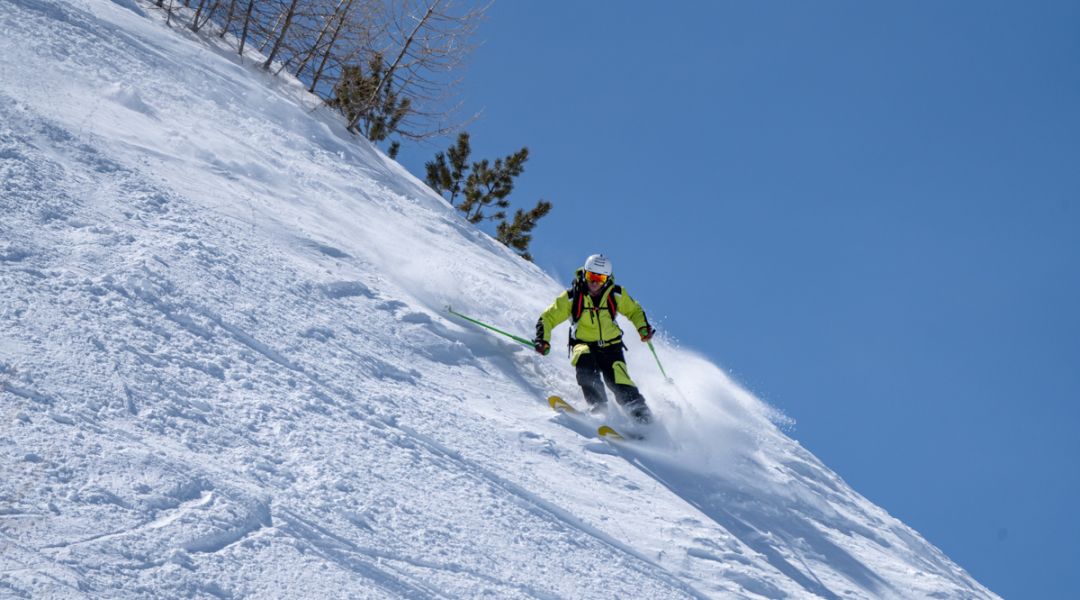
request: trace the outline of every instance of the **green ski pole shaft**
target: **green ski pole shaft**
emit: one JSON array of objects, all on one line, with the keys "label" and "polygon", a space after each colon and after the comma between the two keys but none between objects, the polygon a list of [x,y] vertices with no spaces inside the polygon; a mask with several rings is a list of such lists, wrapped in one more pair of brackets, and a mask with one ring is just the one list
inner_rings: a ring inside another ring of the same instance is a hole
[{"label": "green ski pole shaft", "polygon": [[463,319],[480,326],[505,336],[531,348],[534,344],[533,341],[511,334],[455,311],[449,305],[446,308],[448,312]]},{"label": "green ski pole shaft", "polygon": [[667,374],[662,365],[660,361],[651,340],[647,343],[656,361],[661,372],[665,379],[668,383],[672,383],[673,381]]}]

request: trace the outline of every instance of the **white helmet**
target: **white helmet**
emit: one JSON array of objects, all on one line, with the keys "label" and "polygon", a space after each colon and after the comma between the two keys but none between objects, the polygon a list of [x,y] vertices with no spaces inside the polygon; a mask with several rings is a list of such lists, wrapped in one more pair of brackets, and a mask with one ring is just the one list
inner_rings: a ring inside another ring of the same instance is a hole
[{"label": "white helmet", "polygon": [[583,267],[585,271],[591,272],[608,276],[612,275],[613,269],[611,261],[606,257],[600,254],[595,254],[588,257]]}]

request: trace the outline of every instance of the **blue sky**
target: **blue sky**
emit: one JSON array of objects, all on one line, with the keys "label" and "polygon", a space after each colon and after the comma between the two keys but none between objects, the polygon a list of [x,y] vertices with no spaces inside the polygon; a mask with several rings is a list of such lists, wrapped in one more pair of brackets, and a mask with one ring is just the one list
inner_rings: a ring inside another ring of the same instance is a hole
[{"label": "blue sky", "polygon": [[[699,2],[660,11],[654,2],[503,2],[491,9],[464,85],[466,108],[485,112],[470,128],[475,158],[503,156],[528,145],[532,156],[511,200],[527,209],[542,197],[556,206],[538,228],[532,250],[540,267],[563,279],[593,251],[612,257],[618,279],[641,301],[660,330],[725,367],[741,384],[797,421],[790,433],[859,491],[917,530],[991,589],[1008,598],[1078,597],[1080,578],[1075,569],[1080,528],[1074,502],[1080,487],[1080,107],[1080,3],[959,2],[867,3]],[[405,148],[401,159],[415,174],[444,144]],[[655,367],[637,353],[630,371]]]}]

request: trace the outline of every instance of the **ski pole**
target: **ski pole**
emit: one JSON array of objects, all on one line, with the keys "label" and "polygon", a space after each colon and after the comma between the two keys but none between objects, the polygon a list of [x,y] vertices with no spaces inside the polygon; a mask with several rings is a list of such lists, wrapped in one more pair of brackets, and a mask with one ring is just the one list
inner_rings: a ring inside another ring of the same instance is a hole
[{"label": "ski pole", "polygon": [[525,339],[498,329],[482,322],[457,312],[453,310],[451,306],[447,306],[446,310],[450,313],[475,324],[501,334],[514,340],[531,348],[535,345],[531,340]]},{"label": "ski pole", "polygon": [[658,357],[654,347],[652,341],[648,341],[648,345],[656,361],[661,372],[665,378],[666,383],[675,383],[666,373]]}]

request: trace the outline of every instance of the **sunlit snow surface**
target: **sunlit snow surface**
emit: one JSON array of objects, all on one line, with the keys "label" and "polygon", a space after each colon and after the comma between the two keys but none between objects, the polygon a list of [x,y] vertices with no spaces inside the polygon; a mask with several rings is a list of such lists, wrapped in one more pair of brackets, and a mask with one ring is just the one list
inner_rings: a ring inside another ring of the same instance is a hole
[{"label": "sunlit snow surface", "polygon": [[656,347],[676,385],[666,384],[646,347],[630,342],[629,366],[660,420],[643,443],[618,448],[589,435],[591,427],[553,414],[544,398],[553,393],[581,403],[557,330],[550,358],[449,316],[445,305],[526,337],[561,285],[472,227],[397,164],[345,132],[340,120],[289,79],[264,73],[253,55],[242,62],[216,36],[198,37],[144,2],[92,0],[0,0],[0,483],[0,597],[296,597],[971,598],[995,597],[915,532],[860,496],[775,426],[783,418],[735,384],[708,360],[661,340]]}]

